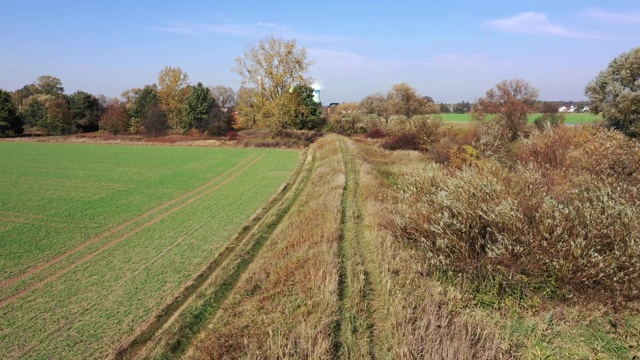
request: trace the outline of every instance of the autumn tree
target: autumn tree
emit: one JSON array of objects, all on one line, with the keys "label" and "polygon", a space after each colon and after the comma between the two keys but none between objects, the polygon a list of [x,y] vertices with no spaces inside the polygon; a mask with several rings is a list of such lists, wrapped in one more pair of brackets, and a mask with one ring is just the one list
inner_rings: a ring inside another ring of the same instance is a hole
[{"label": "autumn tree", "polygon": [[65,135],[73,133],[75,129],[75,125],[72,112],[70,110],[68,102],[64,99],[55,99],[48,104],[47,111],[47,118],[42,129],[50,134],[59,135]]},{"label": "autumn tree", "polygon": [[258,102],[259,96],[257,88],[247,87],[242,86],[238,91],[236,101],[236,110],[241,112],[243,114],[237,118],[237,127],[249,129],[258,127]]},{"label": "autumn tree", "polygon": [[434,114],[439,113],[439,107],[428,97],[423,97],[418,94],[415,88],[406,83],[400,83],[392,86],[386,97],[386,106],[390,114],[403,116],[407,118],[410,118],[416,115]]},{"label": "autumn tree", "polygon": [[175,67],[167,66],[160,71],[158,79],[158,94],[160,98],[162,108],[167,116],[169,124],[172,128],[178,128],[182,111],[182,107],[189,94],[190,89],[189,84],[189,77],[187,73],[182,71],[181,67]]},{"label": "autumn tree", "polygon": [[374,93],[364,97],[359,103],[359,107],[364,114],[369,114],[378,116],[388,120],[389,114],[386,104],[386,99],[384,94],[380,93]]},{"label": "autumn tree", "polygon": [[22,120],[16,109],[15,105],[9,92],[0,89],[0,136],[11,136],[21,134],[24,130]]},{"label": "autumn tree", "polygon": [[124,104],[114,102],[106,106],[106,107],[100,117],[99,125],[101,130],[108,132],[115,135],[124,134],[128,131],[128,120],[129,118]]},{"label": "autumn tree", "polygon": [[60,79],[56,77],[49,75],[42,75],[36,79],[35,84],[37,86],[39,93],[42,93],[50,95],[60,94],[64,93],[64,88]]},{"label": "autumn tree", "polygon": [[528,114],[532,113],[536,102],[538,98],[538,90],[526,81],[519,79],[514,79],[510,80],[505,80],[499,83],[493,88],[487,91],[485,97],[479,98],[472,112],[475,119],[480,120],[485,120],[490,113],[496,116],[491,120],[501,125],[508,133],[511,141],[515,141],[520,135],[523,129],[526,127]]},{"label": "autumn tree", "polygon": [[254,95],[253,99],[245,99],[237,104],[237,110],[240,116],[252,119],[243,123],[255,122],[257,126],[276,131],[292,127],[295,114],[296,101],[290,90],[295,86],[309,86],[313,80],[305,75],[312,63],[307,58],[306,48],[298,46],[295,40],[285,40],[271,36],[264,39],[256,44],[250,45],[242,56],[235,59],[234,72],[241,76],[241,85],[256,88],[256,92],[246,92],[246,95]]},{"label": "autumn tree", "polygon": [[23,100],[22,104],[19,109],[19,111],[24,121],[25,125],[32,127],[43,127],[47,119],[47,108],[49,101],[54,99],[50,96],[46,95],[42,96],[34,95]]},{"label": "autumn tree", "polygon": [[363,132],[362,121],[362,113],[357,103],[352,102],[340,104],[333,108],[329,116],[329,123],[334,132],[345,134],[353,134]]},{"label": "autumn tree", "polygon": [[236,94],[233,89],[227,86],[222,85],[210,86],[209,89],[213,98],[214,98],[217,105],[222,108],[230,108],[234,106],[236,101]]},{"label": "autumn tree", "polygon": [[618,56],[592,81],[586,87],[585,94],[589,99],[589,107],[591,112],[595,114],[602,112],[608,126],[621,131],[631,137],[640,137],[640,47]]}]

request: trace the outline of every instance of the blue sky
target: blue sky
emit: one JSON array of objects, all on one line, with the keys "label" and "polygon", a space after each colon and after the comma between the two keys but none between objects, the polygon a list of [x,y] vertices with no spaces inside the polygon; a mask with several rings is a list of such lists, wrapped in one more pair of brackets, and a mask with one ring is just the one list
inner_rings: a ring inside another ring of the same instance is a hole
[{"label": "blue sky", "polygon": [[239,87],[239,77],[231,71],[234,58],[241,56],[248,45],[270,35],[295,40],[307,49],[310,59],[315,62],[309,74],[321,81],[323,103],[356,101],[373,92],[386,92],[394,83],[407,82],[421,94],[431,96],[438,102],[473,101],[503,79],[522,78],[538,88],[542,100],[581,100],[586,85],[618,55],[640,45],[640,3],[636,0],[586,1],[532,0],[508,1],[475,0],[421,1],[237,1],[63,0],[0,0],[0,88],[12,91],[32,82],[40,75],[52,75],[62,79],[66,94],[81,90],[112,97],[119,96],[123,90],[156,82],[158,73],[164,66],[178,66],[188,73],[192,83]]}]

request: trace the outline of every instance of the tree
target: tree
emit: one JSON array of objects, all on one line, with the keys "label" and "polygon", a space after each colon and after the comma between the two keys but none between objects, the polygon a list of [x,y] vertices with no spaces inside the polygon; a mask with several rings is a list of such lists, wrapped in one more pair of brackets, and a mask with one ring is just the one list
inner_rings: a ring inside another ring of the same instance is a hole
[{"label": "tree", "polygon": [[86,132],[97,131],[99,127],[98,122],[103,109],[98,98],[91,94],[79,90],[72,94],[69,98],[70,109],[77,126],[81,131]]},{"label": "tree", "polygon": [[160,98],[162,108],[167,116],[169,125],[174,128],[178,128],[183,105],[190,91],[188,74],[182,71],[181,67],[175,67],[167,66],[160,71],[158,79],[158,94]]},{"label": "tree", "polygon": [[611,62],[605,70],[601,71],[597,77],[586,86],[585,94],[589,99],[589,107],[591,112],[595,114],[602,112],[604,118],[609,126],[622,132],[631,137],[640,137],[640,47],[620,55]]},{"label": "tree", "polygon": [[115,135],[123,134],[128,131],[128,115],[124,105],[119,103],[112,103],[107,105],[100,117],[99,125],[101,130],[108,132]]},{"label": "tree", "polygon": [[11,93],[0,89],[0,136],[11,136],[20,134],[24,131],[22,119],[18,113],[12,99]]},{"label": "tree", "polygon": [[354,134],[360,132],[364,132],[365,129],[361,126],[362,115],[358,103],[352,102],[350,103],[345,103],[337,105],[332,111],[329,117],[329,121],[334,132],[345,134]]},{"label": "tree", "polygon": [[538,98],[538,90],[526,81],[519,79],[514,79],[510,80],[505,80],[499,83],[493,88],[487,91],[485,97],[478,99],[477,103],[473,110],[474,119],[484,120],[488,114],[493,114],[497,116],[492,120],[497,122],[508,131],[509,135],[511,141],[515,141],[526,126],[527,122],[527,115],[533,112],[534,106]]},{"label": "tree", "polygon": [[142,118],[142,125],[147,135],[155,137],[165,134],[168,126],[168,118],[166,114],[163,110],[160,105],[153,105],[149,110]]},{"label": "tree", "polygon": [[47,118],[43,128],[46,131],[51,134],[58,135],[64,135],[71,134],[75,129],[73,117],[71,110],[69,109],[69,105],[65,99],[55,99],[48,104],[47,111]]},{"label": "tree", "polygon": [[182,110],[182,115],[181,119],[177,125],[177,128],[180,132],[185,133],[195,127],[199,129],[206,129],[208,126],[210,113],[212,115],[212,108],[216,105],[209,89],[203,86],[200,82],[192,88],[189,95],[184,103]]},{"label": "tree", "polygon": [[47,120],[47,104],[36,95],[26,98],[23,102],[23,104],[20,108],[20,112],[24,121],[27,126],[36,127],[44,127]]},{"label": "tree", "polygon": [[439,107],[429,98],[420,96],[413,87],[406,83],[394,84],[387,94],[386,101],[387,110],[389,114],[404,116],[408,118],[418,115],[432,114],[439,113]]},{"label": "tree", "polygon": [[35,84],[39,90],[40,93],[51,95],[60,94],[64,93],[64,88],[60,79],[49,75],[42,75],[36,79]]},{"label": "tree", "polygon": [[363,113],[373,115],[379,116],[384,118],[388,121],[389,114],[386,105],[386,101],[385,96],[381,93],[374,93],[367,96],[360,101],[359,106]]},{"label": "tree", "polygon": [[255,44],[248,47],[243,56],[235,59],[234,72],[241,76],[241,85],[256,88],[256,92],[248,92],[244,95],[253,95],[254,99],[245,99],[238,103],[237,110],[241,117],[247,117],[255,121],[257,126],[267,128],[273,131],[278,131],[292,126],[295,112],[296,102],[290,90],[295,86],[309,86],[313,80],[305,75],[312,63],[307,58],[307,50],[303,47],[298,47],[295,40],[285,40],[271,36],[266,38]]},{"label": "tree", "polygon": [[217,85],[209,88],[211,92],[212,96],[215,100],[218,106],[222,108],[230,108],[234,106],[236,101],[236,95],[233,89],[229,87],[221,85]]},{"label": "tree", "polygon": [[131,102],[129,108],[129,116],[137,121],[143,118],[146,113],[155,105],[160,105],[160,99],[156,85],[146,85],[141,89],[132,89],[130,94],[128,93]]},{"label": "tree", "polygon": [[309,86],[295,86],[292,91],[295,98],[296,106],[294,112],[294,128],[301,130],[315,130],[319,128],[321,124],[320,120],[322,112],[320,104],[315,102],[314,97],[314,89]]}]

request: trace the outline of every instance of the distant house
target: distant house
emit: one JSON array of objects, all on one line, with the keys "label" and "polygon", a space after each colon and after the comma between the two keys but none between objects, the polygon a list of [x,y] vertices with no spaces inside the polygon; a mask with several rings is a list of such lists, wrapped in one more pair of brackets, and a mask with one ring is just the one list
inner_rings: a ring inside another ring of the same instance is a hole
[{"label": "distant house", "polygon": [[558,112],[562,112],[563,113],[568,112],[572,113],[577,111],[577,109],[574,105],[570,104],[570,105],[568,104],[563,106],[558,109]]}]

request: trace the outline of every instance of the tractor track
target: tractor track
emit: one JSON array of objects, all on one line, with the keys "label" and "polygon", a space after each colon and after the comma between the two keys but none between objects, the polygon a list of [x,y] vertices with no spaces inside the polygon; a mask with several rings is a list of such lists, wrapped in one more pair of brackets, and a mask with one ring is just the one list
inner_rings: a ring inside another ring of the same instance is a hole
[{"label": "tractor track", "polygon": [[342,138],[340,142],[345,174],[345,182],[342,201],[342,209],[340,243],[338,247],[340,262],[338,292],[339,310],[340,316],[334,327],[334,342],[333,346],[334,358],[357,359],[374,359],[374,331],[372,298],[374,294],[371,280],[364,234],[363,206],[360,185],[360,169],[349,148],[351,140]]},{"label": "tractor track", "polygon": [[145,324],[131,337],[123,342],[111,356],[116,359],[149,358],[149,349],[154,345],[160,348],[161,358],[176,358],[185,352],[193,339],[197,336],[207,320],[213,318],[224,301],[234,288],[242,275],[258,254],[275,229],[296,201],[309,179],[315,158],[315,154],[309,154],[305,151],[297,168],[291,178],[261,211],[244,226],[224,248]]},{"label": "tractor track", "polygon": [[[251,155],[223,173],[215,177],[206,183],[193,190],[179,196],[152,209],[111,229],[80,244],[75,247],[64,252],[44,262],[30,268],[20,274],[10,278],[0,281],[0,289],[7,287],[56,263],[102,240],[107,237],[116,233],[139,221],[144,219],[165,208],[192,196],[197,193],[206,189],[221,179],[231,174],[237,169],[254,158],[254,154]],[[22,215],[17,213],[1,212],[8,214]],[[43,218],[42,216],[36,215],[32,215],[32,217]]]},{"label": "tractor track", "polygon": [[[131,236],[158,222],[163,219],[189,205],[212,193],[239,176],[261,159],[263,156],[259,156],[247,164],[248,159],[240,163],[219,176],[213,179],[204,185],[178,198],[174,199],[135,218],[87,242],[85,242],[77,247],[48,261],[35,268],[32,268],[29,274],[24,273],[20,276],[12,278],[12,284],[27,276],[51,265],[93,243],[97,242],[107,236],[113,234],[138,220],[142,219],[146,216],[153,214],[181,200],[187,199],[186,201],[154,217],[130,231],[124,235],[112,240],[98,249],[77,260],[63,268],[58,270],[45,278],[20,289],[15,293],[1,300],[0,301],[0,307],[4,306],[45,285],[55,280],[80,265],[94,258],[103,252],[119,244]],[[228,177],[211,188],[206,189],[225,175]],[[242,165],[245,165],[239,169],[236,169]],[[190,196],[197,193],[198,194],[188,198]]]}]

